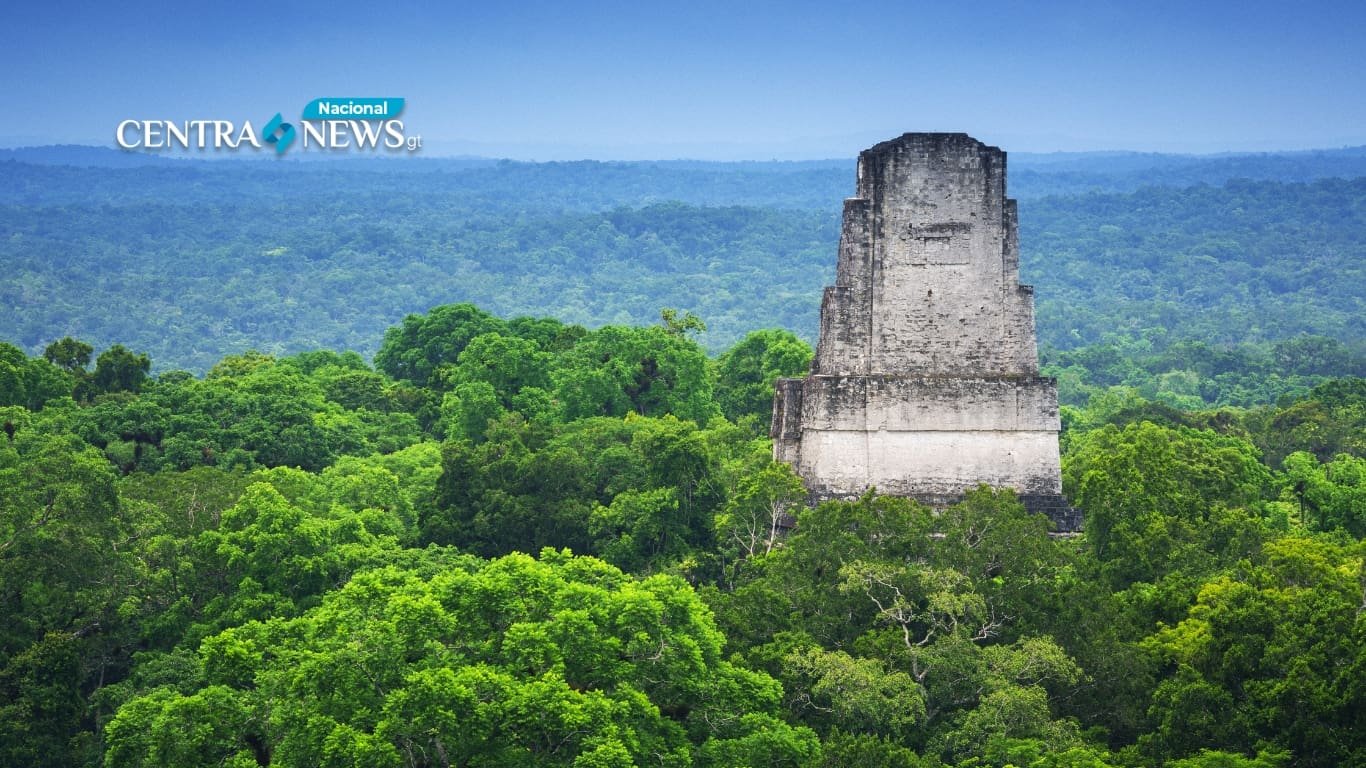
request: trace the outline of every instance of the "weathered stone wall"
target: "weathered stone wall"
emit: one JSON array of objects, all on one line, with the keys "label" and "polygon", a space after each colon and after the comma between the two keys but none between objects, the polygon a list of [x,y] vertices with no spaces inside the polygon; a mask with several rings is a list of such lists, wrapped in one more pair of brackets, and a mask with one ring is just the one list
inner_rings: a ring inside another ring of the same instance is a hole
[{"label": "weathered stone wall", "polygon": [[800,467],[800,449],[802,433],[801,414],[804,379],[779,379],[776,383],[774,412],[771,427],[771,434],[774,442],[775,460],[784,461],[795,467]]},{"label": "weathered stone wall", "polygon": [[1055,387],[1049,378],[952,378],[890,375],[838,376],[816,375],[803,380],[791,379],[780,381],[784,407],[775,427],[775,444],[783,447],[774,457],[792,463],[817,497],[855,496],[870,487],[896,495],[950,497],[982,483],[1015,488],[1018,492],[1039,495],[1059,493],[1058,418]]},{"label": "weathered stone wall", "polygon": [[960,134],[912,134],[878,145],[860,155],[857,197],[846,201],[835,286],[826,289],[822,307],[820,340],[814,373],[876,373],[913,372],[946,375],[1028,375],[1038,373],[1031,288],[1018,284],[1018,247],[1014,201],[1005,200],[1005,153]]},{"label": "weathered stone wall", "polygon": [[810,377],[778,381],[772,428],[775,458],[792,463],[816,497],[855,497],[871,487],[941,505],[982,483],[1016,489],[1033,507],[1049,513],[1063,530],[1075,530],[1081,521],[1059,496],[1058,413],[1054,381],[1038,377],[1032,289],[1018,284],[1017,212],[1014,201],[1005,198],[1006,153],[961,134],[907,134],[860,154],[856,197],[846,200],[835,284],[824,291],[820,335]]},{"label": "weathered stone wall", "polygon": [[784,380],[802,382],[800,421],[802,429],[894,431],[988,431],[1021,430],[1058,432],[1060,427],[1054,380],[1036,377],[1020,378],[943,377],[881,374],[866,376],[838,376],[814,375],[803,380]]},{"label": "weathered stone wall", "polygon": [[[1059,493],[1057,483],[1048,479],[1047,470],[1058,461],[1057,433],[1014,431],[917,432],[812,431],[803,439],[801,474],[811,478],[808,489],[818,498],[855,497],[871,487],[882,493],[928,500],[932,505],[938,498],[954,498],[979,484],[1013,488],[1019,493],[1042,495]],[[907,465],[916,468],[913,477],[904,473]]]}]

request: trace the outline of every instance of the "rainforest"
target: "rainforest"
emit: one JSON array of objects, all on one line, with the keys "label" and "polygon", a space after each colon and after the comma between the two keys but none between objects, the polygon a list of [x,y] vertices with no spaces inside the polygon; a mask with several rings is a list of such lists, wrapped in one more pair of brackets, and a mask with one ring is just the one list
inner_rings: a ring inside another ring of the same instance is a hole
[{"label": "rainforest", "polygon": [[473,159],[283,163],[177,161],[75,147],[0,154],[0,764],[20,766],[788,766],[1272,768],[1366,763],[1366,328],[1366,156],[1358,150],[1204,157],[1109,153],[1012,157],[1011,195],[1019,198],[1023,280],[1035,285],[1042,366],[1060,385],[1064,493],[1086,516],[1084,534],[1056,537],[1009,492],[983,486],[940,513],[887,495],[812,505],[789,466],[772,461],[768,430],[774,378],[807,372],[822,287],[832,280],[840,200],[852,186],[852,163],[512,163]]}]

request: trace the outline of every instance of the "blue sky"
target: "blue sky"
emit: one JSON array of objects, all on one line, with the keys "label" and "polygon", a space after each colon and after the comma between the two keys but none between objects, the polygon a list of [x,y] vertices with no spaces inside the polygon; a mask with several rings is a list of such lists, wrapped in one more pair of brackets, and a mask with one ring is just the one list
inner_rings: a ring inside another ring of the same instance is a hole
[{"label": "blue sky", "polygon": [[701,2],[293,3],[157,4],[133,3],[12,3],[0,28],[0,88],[9,116],[0,145],[73,142],[112,145],[114,126],[123,118],[266,120],[277,111],[296,116],[307,101],[320,96],[402,96],[408,132],[422,134],[430,153],[465,153],[533,159],[630,158],[779,159],[846,157],[881,139],[912,130],[961,130],[1012,151],[1123,149],[1192,152],[1320,148],[1366,144],[1366,3],[1358,2],[940,2]]}]

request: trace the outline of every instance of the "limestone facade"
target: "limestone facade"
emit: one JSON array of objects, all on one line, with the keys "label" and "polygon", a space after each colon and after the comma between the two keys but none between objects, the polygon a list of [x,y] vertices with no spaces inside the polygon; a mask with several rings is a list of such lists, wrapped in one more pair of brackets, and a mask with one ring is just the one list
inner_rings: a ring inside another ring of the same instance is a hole
[{"label": "limestone facade", "polygon": [[1080,515],[1060,497],[1059,424],[1055,380],[1039,376],[1031,288],[1020,284],[1016,202],[1005,197],[1006,153],[961,134],[914,133],[874,146],[859,156],[856,197],[846,200],[835,285],[824,289],[818,345],[810,376],[777,382],[772,427],[775,458],[792,463],[816,498],[854,498],[874,486],[879,492],[912,497],[941,508],[980,483],[1015,489],[1029,507],[1049,514],[1061,532],[1080,529]]}]

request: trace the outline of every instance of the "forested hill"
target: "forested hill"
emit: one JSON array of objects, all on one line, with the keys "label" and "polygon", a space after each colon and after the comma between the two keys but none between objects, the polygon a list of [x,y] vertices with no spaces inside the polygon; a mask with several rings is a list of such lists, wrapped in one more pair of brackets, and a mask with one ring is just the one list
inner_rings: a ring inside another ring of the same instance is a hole
[{"label": "forested hill", "polygon": [[[531,164],[423,160],[290,163],[165,161],[129,168],[0,162],[0,335],[33,353],[66,334],[103,346],[118,342],[149,353],[159,368],[204,371],[223,355],[252,348],[279,354],[321,347],[375,351],[384,328],[434,305],[468,300],[504,315],[547,314],[585,325],[653,322],[662,306],[692,311],[709,325],[702,343],[717,353],[751,329],[784,326],[813,341],[821,288],[832,280],[841,198],[852,190],[852,167],[840,164],[570,163]],[[1029,197],[1031,174],[1064,188],[1077,173],[1121,187],[1150,170],[1156,179],[1196,179],[1203,167],[1294,177],[1356,167],[1360,152],[1187,160],[1137,155],[1013,158],[1011,193],[1020,196],[1024,279],[1036,286],[1040,340],[1050,350],[1142,339],[1159,353],[1172,341],[1258,345],[1311,333],[1347,344],[1359,359],[1365,319],[1366,180],[1325,178],[1307,182],[1266,180]]]}]

